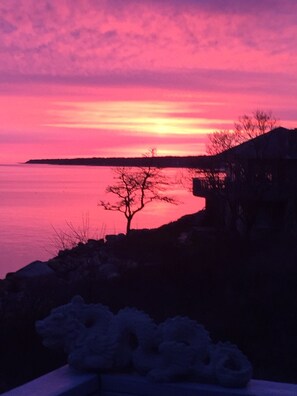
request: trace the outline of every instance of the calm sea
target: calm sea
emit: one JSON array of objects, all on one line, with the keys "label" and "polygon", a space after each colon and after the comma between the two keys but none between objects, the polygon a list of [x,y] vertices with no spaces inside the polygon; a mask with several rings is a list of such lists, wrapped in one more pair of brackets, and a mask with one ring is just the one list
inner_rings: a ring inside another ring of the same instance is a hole
[{"label": "calm sea", "polygon": [[[89,237],[101,238],[108,234],[124,232],[125,228],[125,220],[122,213],[106,211],[97,204],[102,199],[112,199],[112,195],[105,193],[106,186],[112,182],[113,173],[111,168],[99,167],[69,166],[37,165],[18,164],[14,165],[0,165],[0,278],[4,277],[6,273],[14,271],[35,260],[46,260],[56,254],[59,247],[56,234],[71,233],[71,228],[87,231]],[[181,202],[179,205],[152,203],[134,217],[132,228],[154,228],[177,219],[183,215],[196,212],[204,207],[204,200],[193,196],[190,191],[176,181],[186,170],[176,169],[165,169],[165,173],[171,181],[168,192]]]}]

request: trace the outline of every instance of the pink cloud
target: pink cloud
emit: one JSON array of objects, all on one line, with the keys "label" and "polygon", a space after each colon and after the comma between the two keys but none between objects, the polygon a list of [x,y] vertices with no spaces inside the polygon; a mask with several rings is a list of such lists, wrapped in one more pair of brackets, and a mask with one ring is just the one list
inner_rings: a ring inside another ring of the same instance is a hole
[{"label": "pink cloud", "polygon": [[[259,108],[272,110],[285,126],[294,126],[296,118],[297,27],[296,23],[297,3],[292,0],[252,0],[245,2],[234,0],[142,0],[75,0],[2,0],[0,6],[0,140],[11,148],[13,140],[27,158],[39,153],[49,156],[63,155],[72,156],[93,153],[116,152],[129,146],[161,145],[163,152],[180,148],[183,153],[197,152],[202,146],[197,147],[194,138],[197,131],[204,134],[210,130],[230,127],[239,115]],[[163,111],[147,111],[141,120],[139,113],[152,101],[162,107]],[[106,104],[99,123],[92,107],[98,102]],[[124,102],[128,105],[125,116],[111,109]],[[64,142],[64,150],[55,151],[54,141]],[[68,103],[69,108],[57,109],[56,103]],[[113,144],[111,136],[116,137],[118,145]],[[88,117],[82,116],[83,111],[90,112]],[[85,102],[86,108],[80,106]]]},{"label": "pink cloud", "polygon": [[37,2],[30,0],[11,1],[5,0],[0,13],[0,32],[2,27],[1,47],[3,56],[0,66],[2,72],[29,74],[72,75],[92,76],[104,71],[165,70],[169,73],[175,70],[192,70],[204,68],[255,71],[293,71],[296,57],[296,27],[294,17],[297,7],[294,1],[273,1],[273,8],[270,1],[244,3],[235,1],[213,1],[207,2],[197,1],[173,2],[165,1],[145,1],[141,2],[129,1],[80,1],[70,2],[65,0],[48,2],[44,0]]}]

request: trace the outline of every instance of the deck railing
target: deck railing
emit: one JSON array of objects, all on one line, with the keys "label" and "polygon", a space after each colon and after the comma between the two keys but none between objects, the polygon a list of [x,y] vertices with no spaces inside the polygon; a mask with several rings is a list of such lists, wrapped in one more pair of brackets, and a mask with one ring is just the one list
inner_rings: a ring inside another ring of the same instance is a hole
[{"label": "deck railing", "polygon": [[297,385],[293,384],[281,383],[257,380],[253,380],[248,384],[247,388],[241,389],[223,388],[218,386],[212,385],[192,383],[174,383],[158,384],[150,382],[146,378],[134,375],[127,375],[107,374],[99,375],[88,373],[80,373],[73,370],[67,366],[63,367],[3,394],[3,396],[93,396],[97,395],[100,396],[297,396]]},{"label": "deck railing", "polygon": [[202,196],[204,197],[211,193],[215,191],[223,191],[226,187],[226,180],[224,179],[216,179],[198,178],[194,178],[193,181],[193,194],[196,196]]},{"label": "deck railing", "polygon": [[241,198],[239,197],[264,199],[268,201],[275,201],[288,199],[288,197],[297,195],[297,190],[296,185],[279,181],[263,180],[257,180],[257,179],[250,181],[246,180],[238,181],[239,180],[233,181],[226,177],[218,179],[206,178],[193,178],[193,195],[206,198],[212,196],[213,194],[220,195],[228,195],[229,197],[234,197]]}]

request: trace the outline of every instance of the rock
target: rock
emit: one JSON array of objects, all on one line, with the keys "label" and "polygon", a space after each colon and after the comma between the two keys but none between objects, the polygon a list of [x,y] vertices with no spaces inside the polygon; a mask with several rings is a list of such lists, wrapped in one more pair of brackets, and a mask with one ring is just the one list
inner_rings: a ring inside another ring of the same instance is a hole
[{"label": "rock", "polygon": [[119,273],[116,266],[111,263],[107,263],[103,265],[102,265],[99,270],[100,275],[104,278],[102,279],[111,279],[115,278],[119,276]]},{"label": "rock", "polygon": [[103,239],[98,240],[90,239],[88,240],[86,245],[87,245],[89,249],[99,249],[103,247],[105,243]]},{"label": "rock", "polygon": [[47,263],[40,261],[35,261],[22,268],[14,273],[14,277],[21,278],[29,278],[45,276],[53,275],[55,274],[54,270],[50,268],[47,264]]},{"label": "rock", "polygon": [[105,238],[107,243],[111,243],[116,242],[123,240],[126,236],[125,234],[121,233],[120,234],[114,235],[106,235]]}]

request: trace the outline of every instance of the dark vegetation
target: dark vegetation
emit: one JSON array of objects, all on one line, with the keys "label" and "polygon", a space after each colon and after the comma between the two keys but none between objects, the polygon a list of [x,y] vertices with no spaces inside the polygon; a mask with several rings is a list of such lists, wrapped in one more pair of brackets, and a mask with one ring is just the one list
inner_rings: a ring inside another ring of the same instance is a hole
[{"label": "dark vegetation", "polygon": [[164,168],[168,167],[173,168],[198,168],[208,164],[209,160],[209,156],[187,156],[183,157],[177,156],[154,156],[153,161],[151,157],[106,157],[83,158],[63,159],[32,159],[26,162],[28,164],[40,164],[63,165],[75,165],[98,166],[109,166],[122,167],[126,166],[128,167],[151,166]]},{"label": "dark vegetation", "polygon": [[[46,264],[55,270],[53,275],[36,278],[27,278],[11,273],[0,285],[1,300],[0,355],[1,391],[15,386],[64,364],[66,359],[62,353],[50,351],[43,347],[34,329],[34,322],[48,315],[51,308],[66,303],[75,294],[81,294],[87,302],[102,302],[115,311],[125,306],[133,306],[145,311],[158,321],[177,315],[186,315],[205,325],[214,341],[230,341],[236,344],[250,359],[254,367],[254,377],[274,381],[297,382],[297,340],[296,336],[297,326],[296,308],[297,286],[297,250],[295,239],[276,235],[263,236],[251,241],[239,239],[236,235],[208,227],[204,211],[153,230],[133,231],[127,236],[109,238],[107,242],[95,241],[79,245],[74,249],[62,252]],[[114,262],[124,263],[119,276],[103,280],[92,260],[95,253],[102,258],[112,257]]]}]

